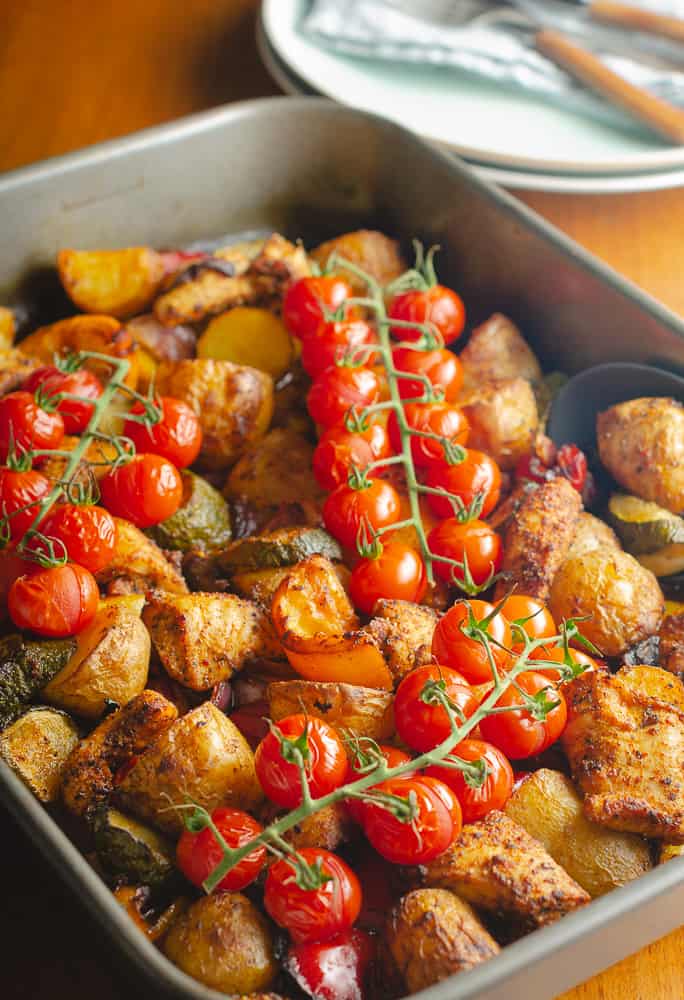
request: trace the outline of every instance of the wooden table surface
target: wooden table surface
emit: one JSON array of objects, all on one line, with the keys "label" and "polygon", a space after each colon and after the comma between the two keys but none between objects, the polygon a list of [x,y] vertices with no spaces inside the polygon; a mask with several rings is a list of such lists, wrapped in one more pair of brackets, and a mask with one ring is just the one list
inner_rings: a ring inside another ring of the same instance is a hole
[{"label": "wooden table surface", "polygon": [[[259,61],[254,42],[255,0],[123,0],[64,0],[55,4],[39,0],[0,0],[0,171],[57,154],[225,102],[279,93]],[[2,997],[6,999],[111,1000],[133,991],[122,983],[104,941],[8,818],[3,835],[3,902],[0,908],[0,938],[3,956]],[[523,200],[625,275],[684,315],[684,282],[682,278],[682,234],[684,230],[684,189],[666,192],[602,197],[524,193]],[[684,996],[684,932],[683,928],[567,994],[562,1000],[681,1000]]]}]

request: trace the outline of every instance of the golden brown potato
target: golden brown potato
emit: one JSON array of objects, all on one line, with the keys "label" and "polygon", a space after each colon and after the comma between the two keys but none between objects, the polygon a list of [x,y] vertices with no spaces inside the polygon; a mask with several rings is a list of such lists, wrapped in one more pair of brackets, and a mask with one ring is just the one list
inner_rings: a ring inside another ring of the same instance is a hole
[{"label": "golden brown potato", "polygon": [[659,633],[659,666],[684,680],[684,613],[666,616],[661,625]]},{"label": "golden brown potato", "polygon": [[117,788],[117,797],[123,808],[171,834],[179,834],[183,828],[182,812],[174,807],[191,801],[209,811],[221,806],[228,806],[248,811],[258,805],[263,796],[256,776],[253,753],[242,735],[232,722],[210,702],[205,702],[174,722],[136,762]]},{"label": "golden brown potato", "polygon": [[20,348],[0,348],[0,397],[19,388],[25,380],[41,363],[35,357],[24,353]]},{"label": "golden brown potato", "polygon": [[618,550],[622,547],[613,529],[606,523],[593,515],[583,511],[578,519],[574,536],[566,557],[573,558],[598,548],[606,548]]},{"label": "golden brown potato", "polygon": [[497,380],[521,378],[534,383],[541,381],[542,373],[536,357],[514,323],[504,315],[496,313],[474,331],[460,355],[464,373],[463,393],[487,383]]},{"label": "golden brown potato", "polygon": [[149,307],[163,279],[165,271],[163,256],[148,247],[134,247],[125,249],[98,251],[79,251],[63,248],[57,255],[57,268],[62,285],[71,299],[83,312],[108,314],[120,318],[131,316]]},{"label": "golden brown potato", "polygon": [[401,898],[391,911],[384,933],[384,941],[390,955],[402,978],[404,988],[409,994],[421,990],[454,974],[474,967],[499,953],[499,946],[483,926],[470,906],[451,891],[438,888],[416,889]]},{"label": "golden brown potato", "polygon": [[531,451],[539,424],[539,420],[534,392],[529,382],[519,377],[511,379],[491,381],[483,384],[461,399],[460,404],[470,425],[468,446],[485,452],[493,458],[503,470],[512,470],[520,459]]},{"label": "golden brown potato", "polygon": [[62,776],[62,798],[68,809],[79,816],[87,815],[112,792],[116,772],[134,756],[143,753],[177,718],[178,712],[173,704],[156,691],[146,690],[122,708],[105,718],[73,751],[67,761]]},{"label": "golden brown potato", "polygon": [[444,854],[419,870],[423,885],[448,889],[467,900],[476,907],[503,917],[512,922],[516,936],[556,921],[565,914],[588,902],[590,897],[550,856],[538,841],[532,837],[519,825],[500,812],[492,811],[482,820],[465,826],[460,836]]},{"label": "golden brown potato", "polygon": [[184,594],[189,591],[182,576],[165,557],[157,545],[126,519],[115,518],[117,530],[117,540],[113,558],[109,564],[95,576],[100,585],[106,585],[121,578],[131,582],[131,590],[145,594],[151,587],[175,594]]},{"label": "golden brown potato", "polygon": [[301,435],[287,428],[272,429],[262,440],[251,445],[232,469],[225,485],[224,492],[231,499],[243,498],[256,508],[276,507],[280,504],[310,501],[317,505],[321,504],[325,495],[315,480],[312,470],[313,445]]},{"label": "golden brown potato", "polygon": [[388,741],[394,735],[393,696],[387,691],[343,683],[327,683],[304,680],[273,681],[268,687],[269,715],[274,722],[294,713],[304,712],[328,722],[334,726],[351,730],[358,736],[368,737],[378,742]]},{"label": "golden brown potato", "polygon": [[256,369],[235,365],[230,362],[207,359],[188,359],[178,362],[161,362],[157,372],[157,389],[160,394],[173,396],[183,400],[193,409],[199,418],[203,434],[203,441],[197,464],[205,469],[218,470],[227,469],[251,444],[266,434],[273,412],[273,380],[269,375]]},{"label": "golden brown potato", "polygon": [[[299,850],[303,848],[316,847],[335,852],[340,845],[351,839],[355,832],[355,828],[343,803],[335,803],[312,814],[293,827],[283,835],[285,840]],[[259,818],[264,827],[286,813],[280,811],[271,802],[266,802],[259,813]],[[267,863],[272,863],[277,859],[270,854]]]},{"label": "golden brown potato", "polygon": [[602,462],[617,482],[630,492],[677,513],[684,511],[684,405],[672,399],[645,397],[618,404],[600,414],[597,419],[597,437],[599,454]]},{"label": "golden brown potato", "polygon": [[258,657],[282,659],[283,653],[268,617],[260,607],[233,595],[218,593],[194,593],[187,595],[174,595],[159,590],[148,595],[143,621],[149,630],[156,650],[164,668],[173,679],[192,690],[203,691],[228,678],[250,661]]},{"label": "golden brown potato", "polygon": [[221,993],[241,995],[268,989],[275,978],[278,968],[273,951],[273,941],[267,920],[251,901],[240,893],[222,892],[199,899],[174,923],[165,938],[162,947],[165,955],[183,971],[204,985]]},{"label": "golden brown potato", "polygon": [[566,560],[554,578],[549,598],[549,606],[555,621],[586,616],[580,627],[583,635],[593,643],[605,656],[617,656],[657,631],[664,612],[664,598],[654,575],[629,554],[610,548],[601,547]]},{"label": "golden brown potato", "polygon": [[505,813],[542,844],[551,856],[580,885],[593,897],[599,896],[642,875],[651,868],[650,851],[647,842],[637,835],[608,830],[586,819],[583,813],[582,801],[569,778],[559,772],[543,768],[534,772],[515,789],[505,808]]},{"label": "golden brown potato", "polygon": [[614,675],[603,672],[589,671],[570,681],[564,688],[568,709],[568,722],[561,739],[575,781],[584,797],[583,807],[586,817],[609,828],[684,843],[684,699],[684,686],[672,675],[655,667],[640,666],[635,668],[623,668]]},{"label": "golden brown potato", "polygon": [[0,758],[5,761],[42,803],[55,802],[59,797],[63,772],[67,760],[79,741],[79,735],[75,723],[66,713],[44,706],[33,706],[15,721],[0,732]]},{"label": "golden brown potato", "polygon": [[[398,242],[377,231],[367,230],[360,230],[341,235],[320,245],[310,253],[310,257],[323,268],[333,252],[355,264],[383,285],[389,284],[406,270],[406,264],[401,254]],[[367,293],[366,285],[350,273],[340,267],[339,271],[351,282],[356,292]]]},{"label": "golden brown potato", "polygon": [[[54,356],[81,351],[89,351],[112,356],[115,360],[126,358],[130,364],[125,383],[134,388],[137,383],[138,365],[135,341],[116,318],[103,314],[73,316],[40,328],[30,334],[21,341],[22,352],[36,358],[43,364],[53,364]],[[111,370],[111,366],[89,360],[86,366],[100,376],[107,376]]]},{"label": "golden brown potato", "polygon": [[439,617],[432,609],[410,602],[398,600],[379,600],[376,605],[376,615],[365,629],[371,634],[378,645],[392,674],[395,686],[413,669],[432,662],[431,648],[434,631]]},{"label": "golden brown potato", "polygon": [[42,695],[49,703],[87,718],[96,719],[102,715],[109,700],[123,706],[144,690],[147,681],[151,647],[150,636],[140,617],[144,601],[142,597],[107,598],[103,601],[93,621],[78,635],[76,651],[65,666],[43,690]]},{"label": "golden brown potato", "polygon": [[502,571],[503,575],[496,588],[496,599],[502,599],[515,584],[518,593],[547,600],[555,576],[565,559],[573,537],[582,507],[580,495],[563,476],[543,484],[525,496],[505,533]]}]

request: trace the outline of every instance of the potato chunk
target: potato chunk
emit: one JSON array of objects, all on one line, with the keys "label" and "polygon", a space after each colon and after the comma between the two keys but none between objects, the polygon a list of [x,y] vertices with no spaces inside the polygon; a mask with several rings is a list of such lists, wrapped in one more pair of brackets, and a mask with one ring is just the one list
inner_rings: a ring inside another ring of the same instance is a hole
[{"label": "potato chunk", "polygon": [[[369,230],[359,230],[339,236],[320,245],[311,252],[310,257],[323,267],[333,252],[355,264],[383,285],[390,283],[406,270],[406,264],[401,254],[398,242],[377,231]],[[340,273],[349,279],[357,292],[366,293],[367,289],[366,285],[354,276],[340,268]]]},{"label": "potato chunk", "polygon": [[122,579],[130,583],[130,591],[145,593],[151,588],[158,588],[167,592],[177,594],[187,593],[188,589],[183,577],[165,557],[157,545],[126,519],[115,518],[117,529],[117,538],[114,556],[108,565],[96,575],[99,585],[106,585]]},{"label": "potato chunk", "polygon": [[367,737],[379,742],[387,741],[395,734],[392,693],[368,687],[343,683],[327,683],[303,680],[273,681],[267,688],[270,718],[276,722],[290,715],[304,711],[333,725],[350,730],[360,737]]},{"label": "potato chunk", "polygon": [[503,470],[514,469],[519,459],[531,451],[539,423],[536,400],[530,383],[521,377],[494,381],[483,384],[462,399],[460,404],[470,424],[468,446],[483,451],[492,457]]},{"label": "potato chunk", "polygon": [[582,512],[579,517],[570,548],[567,554],[568,558],[582,555],[586,552],[599,548],[606,548],[620,550],[622,547],[616,534],[608,524],[588,512]]},{"label": "potato chunk", "polygon": [[224,488],[225,495],[232,499],[242,498],[258,509],[273,507],[286,503],[312,502],[317,505],[323,502],[324,494],[318,485],[312,471],[313,444],[297,432],[286,428],[275,428],[261,440],[251,444],[232,469]]},{"label": "potato chunk", "polygon": [[518,329],[512,321],[504,315],[496,313],[474,331],[460,355],[464,370],[463,394],[483,384],[503,379],[512,379],[521,378],[533,383],[540,381],[542,377],[541,368],[534,354]]},{"label": "potato chunk", "polygon": [[63,771],[67,760],[79,741],[78,729],[72,719],[63,712],[43,706],[34,706],[0,733],[0,756],[14,771],[41,802],[46,803],[57,801],[59,795]]},{"label": "potato chunk", "polygon": [[162,256],[148,247],[135,247],[125,249],[98,251],[80,251],[65,249],[58,251],[57,266],[60,279],[65,290],[74,303],[84,312],[108,314],[120,318],[131,316],[149,307],[161,283],[165,270]]}]

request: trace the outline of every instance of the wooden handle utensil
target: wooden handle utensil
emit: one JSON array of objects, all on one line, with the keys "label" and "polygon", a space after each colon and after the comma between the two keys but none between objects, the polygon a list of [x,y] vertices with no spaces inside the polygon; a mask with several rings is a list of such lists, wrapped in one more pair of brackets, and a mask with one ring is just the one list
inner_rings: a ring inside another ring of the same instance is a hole
[{"label": "wooden handle utensil", "polygon": [[610,24],[667,38],[684,44],[684,19],[659,14],[627,4],[610,0],[592,0],[588,7],[588,12],[592,18],[603,23]]}]

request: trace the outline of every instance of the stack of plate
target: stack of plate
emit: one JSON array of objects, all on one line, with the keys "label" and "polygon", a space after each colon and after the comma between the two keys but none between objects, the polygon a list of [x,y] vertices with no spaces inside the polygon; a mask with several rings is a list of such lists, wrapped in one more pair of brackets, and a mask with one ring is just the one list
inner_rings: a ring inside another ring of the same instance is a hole
[{"label": "stack of plate", "polygon": [[518,91],[505,91],[494,84],[442,68],[418,67],[339,55],[314,44],[297,29],[308,5],[307,0],[263,0],[258,31],[261,56],[273,77],[287,93],[321,95],[390,118],[464,157],[489,179],[511,188],[561,192],[605,193],[654,190],[684,185],[684,147],[669,146],[645,133],[611,127]]}]

